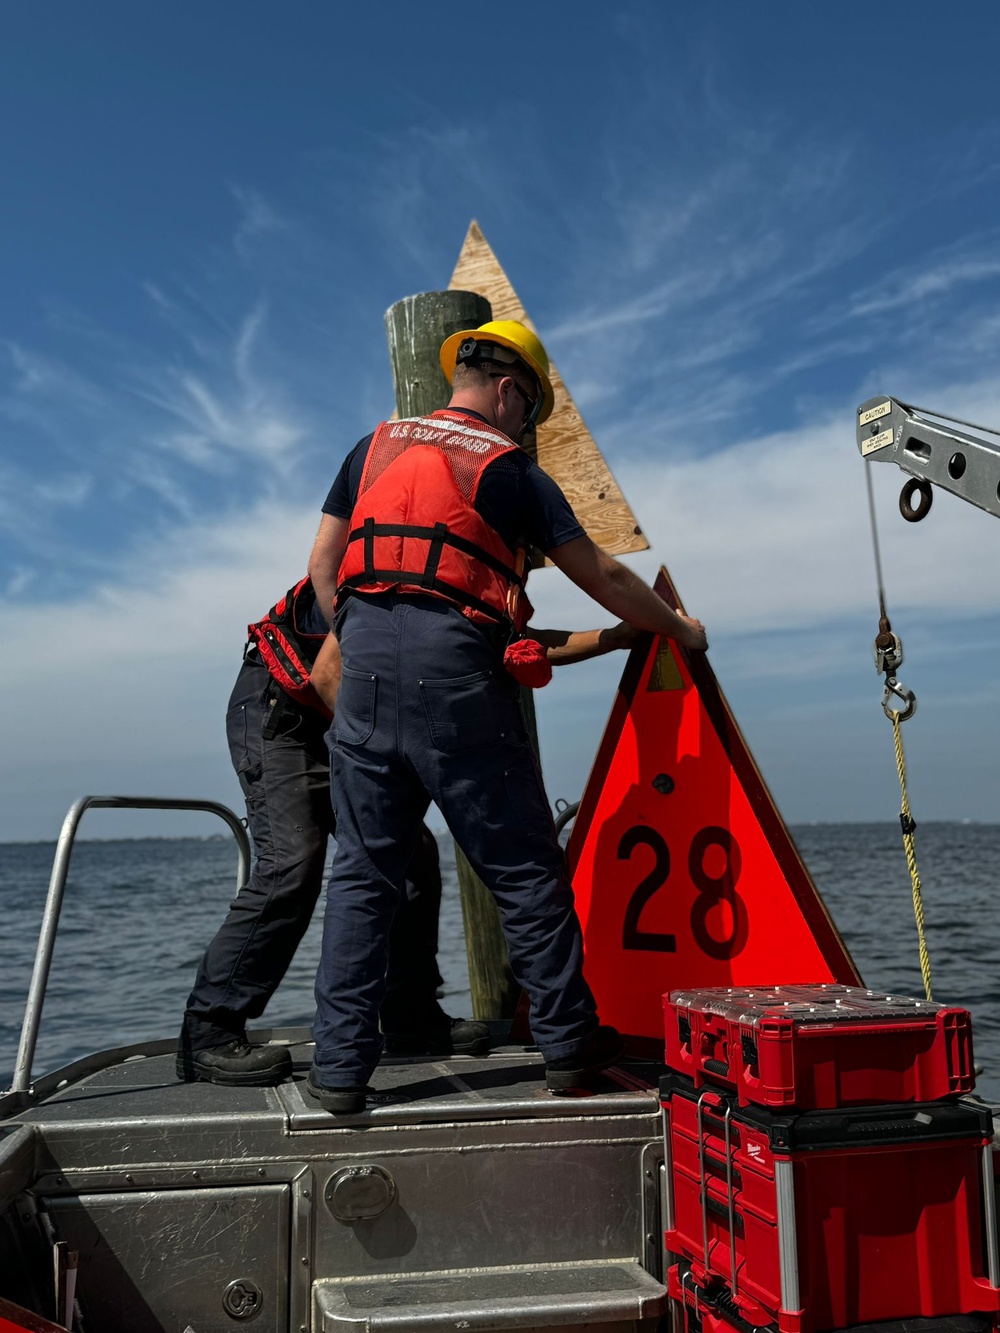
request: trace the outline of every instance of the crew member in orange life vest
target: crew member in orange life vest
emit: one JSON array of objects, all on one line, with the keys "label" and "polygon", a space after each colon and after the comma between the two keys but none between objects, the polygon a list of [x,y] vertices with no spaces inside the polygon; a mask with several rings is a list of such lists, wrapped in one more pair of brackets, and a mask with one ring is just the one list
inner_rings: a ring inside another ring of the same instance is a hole
[{"label": "crew member in orange life vest", "polygon": [[[250,877],[203,955],[185,1013],[176,1057],[178,1078],[241,1086],[274,1084],[292,1075],[288,1048],[247,1042],[246,1024],[259,1017],[284,976],[309,923],[321,888],[328,841],[335,831],[330,796],[329,756],[325,736],[339,680],[339,660],[334,639],[318,670],[316,658],[329,636],[308,576],[285,594],[263,619],[251,625],[244,660],[230,699],[226,722],[231,758],[245,796],[255,855]],[[448,1016],[437,999],[442,980],[436,963],[441,885],[436,839],[423,825],[407,875],[390,938],[387,990],[380,1016],[386,1047],[392,1053],[436,1056],[484,1054],[491,1042],[486,1024]],[[557,666],[631,646],[635,635],[622,624],[600,631],[532,631],[546,644],[547,660]]]},{"label": "crew member in orange life vest", "polygon": [[328,496],[309,566],[322,609],[336,603],[335,628],[344,665],[331,741],[331,780],[339,840],[329,883],[317,992],[316,1049],[306,1089],[331,1113],[355,1113],[365,1107],[367,1081],[380,1056],[378,1013],[385,985],[389,928],[428,796],[437,803],[461,847],[500,906],[513,972],[530,999],[532,1034],[546,1061],[546,1083],[553,1092],[573,1091],[619,1056],[620,1034],[599,1024],[593,997],[583,977],[581,935],[538,769],[523,728],[513,682],[501,667],[506,649],[519,637],[526,618],[521,551],[529,545],[542,551],[598,604],[638,629],[665,635],[694,650],[708,646],[702,623],[674,612],[629,569],[605,554],[587,537],[557,485],[515,444],[527,428],[549,416],[554,399],[545,350],[533,332],[513,321],[495,321],[451,336],[441,347],[441,365],[454,390],[448,408],[419,420],[383,423],[347,457]]}]

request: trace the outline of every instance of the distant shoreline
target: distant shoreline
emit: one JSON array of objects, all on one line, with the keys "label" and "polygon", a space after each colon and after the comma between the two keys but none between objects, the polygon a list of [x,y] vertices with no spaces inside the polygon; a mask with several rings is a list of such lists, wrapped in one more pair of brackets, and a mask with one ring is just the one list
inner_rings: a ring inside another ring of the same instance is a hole
[{"label": "distant shoreline", "polygon": [[[73,845],[97,844],[183,842],[215,842],[224,843],[232,841],[232,835],[225,833],[199,835],[194,834],[166,836],[160,835],[142,835],[118,837],[75,837]],[[0,839],[0,847],[32,847],[45,846],[56,847],[57,839],[9,840]]]},{"label": "distant shoreline", "polygon": [[[231,841],[231,836],[228,832],[202,835],[143,835],[120,837],[76,837],[73,845],[92,844],[179,843],[183,842],[222,843]],[[875,827],[898,827],[898,821],[893,819],[873,820],[822,820],[789,822],[787,826],[793,833],[796,829],[826,828]],[[991,828],[1000,827],[1000,821],[953,819],[925,819],[918,821],[917,829],[932,827],[976,827]],[[7,847],[56,847],[57,839],[8,840],[0,839],[0,849]],[[448,829],[435,829],[435,835],[448,836]]]}]

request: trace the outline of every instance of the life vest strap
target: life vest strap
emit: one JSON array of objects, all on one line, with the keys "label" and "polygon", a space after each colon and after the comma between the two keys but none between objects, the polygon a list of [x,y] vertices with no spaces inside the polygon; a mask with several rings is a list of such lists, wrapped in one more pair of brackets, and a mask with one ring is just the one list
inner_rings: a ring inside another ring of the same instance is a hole
[{"label": "life vest strap", "polygon": [[475,610],[499,625],[507,626],[511,623],[509,617],[485,601],[454,585],[437,578],[428,581],[424,571],[401,571],[397,569],[380,569],[374,568],[341,581],[338,590],[364,589],[374,583],[386,583],[398,585],[416,586],[430,593],[439,595],[460,606]]},{"label": "life vest strap", "polygon": [[[385,523],[377,523],[371,518],[367,518],[361,527],[349,532],[348,544],[360,540],[364,541],[364,580],[374,581],[379,573],[384,575],[385,571],[376,571],[374,567],[374,538],[379,537],[406,537],[429,541],[430,545],[425,572],[419,575],[407,575],[406,582],[416,582],[429,588],[435,580],[443,546],[448,545],[486,565],[506,580],[523,589],[525,580],[519,573],[479,545],[450,531],[444,523],[427,526]],[[348,584],[358,581],[352,578]]]}]

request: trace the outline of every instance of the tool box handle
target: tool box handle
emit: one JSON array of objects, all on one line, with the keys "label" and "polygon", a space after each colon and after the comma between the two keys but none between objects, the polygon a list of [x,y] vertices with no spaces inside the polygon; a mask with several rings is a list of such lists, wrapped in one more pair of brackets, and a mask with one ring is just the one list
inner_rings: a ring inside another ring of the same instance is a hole
[{"label": "tool box handle", "polygon": [[734,1142],[731,1123],[732,1109],[730,1102],[713,1093],[706,1091],[699,1096],[696,1106],[696,1124],[698,1144],[700,1179],[700,1199],[702,1214],[703,1259],[706,1269],[710,1268],[708,1229],[708,1218],[709,1208],[707,1154],[704,1129],[704,1120],[711,1110],[716,1110],[713,1119],[719,1119],[716,1107],[706,1107],[705,1103],[724,1103],[723,1128],[724,1136],[727,1198],[725,1212],[729,1236],[731,1287],[734,1298],[738,1295],[737,1254],[736,1247],[737,1221],[733,1175],[732,1155]]}]

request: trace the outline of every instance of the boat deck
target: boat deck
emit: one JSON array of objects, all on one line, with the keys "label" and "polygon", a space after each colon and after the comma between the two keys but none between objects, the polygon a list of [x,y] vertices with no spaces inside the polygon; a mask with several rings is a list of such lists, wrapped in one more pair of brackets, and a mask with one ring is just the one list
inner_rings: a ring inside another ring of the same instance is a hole
[{"label": "boat deck", "polygon": [[104,1056],[107,1063],[89,1072],[88,1060],[39,1082],[36,1088],[42,1099],[11,1117],[18,1122],[40,1124],[145,1120],[150,1117],[187,1120],[193,1116],[285,1114],[290,1129],[307,1129],[373,1125],[387,1126],[457,1120],[616,1114],[657,1109],[656,1069],[649,1064],[624,1062],[597,1078],[587,1095],[554,1096],[545,1089],[543,1060],[536,1050],[517,1045],[501,1046],[483,1058],[386,1056],[371,1078],[367,1111],[355,1116],[331,1116],[306,1094],[304,1084],[311,1064],[312,1042],[304,1035],[279,1040],[289,1048],[294,1067],[293,1080],[273,1088],[236,1088],[178,1081],[174,1071],[174,1043],[153,1043]]},{"label": "boat deck", "polygon": [[26,1257],[8,1254],[8,1271],[52,1272],[43,1237],[55,1238],[79,1254],[79,1289],[90,1326],[100,1330],[183,1329],[222,1333],[245,1304],[257,1330],[384,1330],[523,1329],[603,1323],[607,1331],[647,1326],[665,1309],[662,1263],[662,1136],[654,1067],[625,1064],[602,1075],[589,1096],[556,1097],[545,1091],[543,1060],[534,1049],[507,1045],[482,1058],[387,1058],[374,1072],[368,1110],[356,1116],[330,1116],[304,1090],[313,1050],[305,1030],[268,1034],[290,1046],[295,1077],[276,1088],[230,1088],[176,1080],[172,1041],[104,1053],[39,1080],[32,1096],[0,1100],[0,1213],[17,1214],[34,1237]]}]

